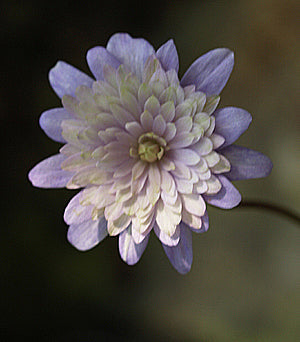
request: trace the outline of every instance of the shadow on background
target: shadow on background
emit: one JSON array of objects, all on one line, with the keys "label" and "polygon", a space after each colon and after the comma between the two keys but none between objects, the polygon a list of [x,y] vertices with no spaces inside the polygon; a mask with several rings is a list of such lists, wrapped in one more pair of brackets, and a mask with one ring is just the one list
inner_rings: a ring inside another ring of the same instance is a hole
[{"label": "shadow on background", "polygon": [[296,94],[298,83],[295,72],[299,63],[299,49],[296,1],[263,0],[217,1],[108,1],[87,2],[55,1],[45,2],[33,1],[11,1],[1,4],[1,65],[0,102],[2,130],[3,212],[1,251],[2,288],[1,327],[2,341],[8,341],[28,337],[38,341],[229,341],[296,341],[299,337],[299,233],[294,223],[268,212],[238,209],[225,211],[209,208],[211,230],[202,236],[194,234],[194,263],[190,274],[182,276],[172,269],[157,239],[153,235],[141,262],[130,268],[119,259],[116,238],[106,239],[96,248],[86,253],[77,252],[66,240],[67,228],[62,219],[64,208],[75,192],[63,190],[44,190],[33,188],[27,179],[27,173],[37,162],[56,152],[61,146],[46,137],[38,125],[38,117],[44,110],[61,105],[48,83],[47,73],[59,58],[89,73],[85,60],[86,50],[97,45],[104,45],[114,32],[129,32],[133,37],[145,37],[157,48],[170,38],[174,38],[180,57],[180,76],[200,54],[216,47],[229,47],[235,51],[237,65],[222,95],[221,106],[232,105],[247,109],[253,116],[252,128],[238,141],[242,145],[251,147],[269,155],[275,165],[270,178],[236,183],[245,198],[271,201],[295,210],[299,208],[299,158],[296,153],[299,148],[299,104]]}]

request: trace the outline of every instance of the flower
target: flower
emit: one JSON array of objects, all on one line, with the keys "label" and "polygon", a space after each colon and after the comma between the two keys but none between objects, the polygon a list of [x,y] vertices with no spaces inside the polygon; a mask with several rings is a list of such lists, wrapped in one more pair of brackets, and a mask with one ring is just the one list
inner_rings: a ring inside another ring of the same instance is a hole
[{"label": "flower", "polygon": [[173,40],[166,42],[156,51],[145,39],[134,39],[127,34],[119,33],[111,37],[106,47],[95,47],[87,52],[87,61],[95,80],[70,65],[60,61],[50,70],[49,77],[51,86],[62,101],[62,108],[49,109],[41,115],[40,125],[49,137],[64,144],[57,155],[51,156],[38,164],[29,172],[29,178],[34,186],[45,188],[55,188],[82,189],[70,202],[65,210],[64,219],[69,226],[68,239],[78,250],[87,250],[95,246],[108,235],[113,236],[119,235],[119,250],[122,259],[130,265],[137,263],[146,247],[152,229],[157,235],[170,261],[177,271],[183,274],[190,270],[192,262],[192,231],[200,233],[208,230],[207,203],[222,208],[233,208],[241,202],[241,195],[231,182],[235,180],[264,177],[271,171],[272,164],[268,157],[258,152],[231,144],[248,128],[252,116],[245,110],[233,107],[217,109],[220,93],[229,78],[234,63],[233,52],[224,48],[212,50],[196,60],[179,81],[178,76],[178,56]]}]

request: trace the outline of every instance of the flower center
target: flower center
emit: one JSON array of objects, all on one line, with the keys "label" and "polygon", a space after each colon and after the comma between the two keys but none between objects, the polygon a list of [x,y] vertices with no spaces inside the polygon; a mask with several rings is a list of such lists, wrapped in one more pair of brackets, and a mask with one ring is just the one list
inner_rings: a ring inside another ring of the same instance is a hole
[{"label": "flower center", "polygon": [[166,145],[166,141],[152,132],[150,132],[141,135],[138,140],[138,154],[141,160],[151,163],[152,163],[158,160],[161,160],[164,154],[165,149]]}]

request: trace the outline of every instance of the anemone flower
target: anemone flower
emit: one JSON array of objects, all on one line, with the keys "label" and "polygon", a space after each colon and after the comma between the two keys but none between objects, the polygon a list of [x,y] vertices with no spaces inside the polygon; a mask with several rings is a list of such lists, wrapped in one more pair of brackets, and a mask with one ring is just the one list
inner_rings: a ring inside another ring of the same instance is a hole
[{"label": "anemone flower", "polygon": [[268,176],[272,168],[272,162],[262,153],[233,144],[248,127],[251,121],[251,115],[243,109],[231,107],[217,109],[220,99],[219,95],[228,80],[234,64],[233,52],[225,48],[219,48],[206,53],[195,61],[179,81],[178,74],[178,55],[173,40],[169,40],[156,51],[146,40],[133,38],[127,34],[117,33],[110,38],[106,47],[94,47],[87,52],[87,62],[94,79],[61,60],[49,71],[50,84],[61,100],[63,106],[45,111],[40,118],[40,126],[51,139],[64,144],[57,154],[42,161],[30,171],[29,178],[34,186],[45,188],[56,188],[81,189],[72,199],[65,209],[64,220],[69,226],[67,237],[70,243],[80,250],[90,250],[107,236],[119,236],[119,251],[122,259],[131,266],[139,260],[145,249],[152,229],[159,239],[170,261],[177,271],[183,274],[190,270],[192,262],[192,232],[201,233],[208,230],[207,204],[228,209],[238,206],[242,196],[230,181]]}]

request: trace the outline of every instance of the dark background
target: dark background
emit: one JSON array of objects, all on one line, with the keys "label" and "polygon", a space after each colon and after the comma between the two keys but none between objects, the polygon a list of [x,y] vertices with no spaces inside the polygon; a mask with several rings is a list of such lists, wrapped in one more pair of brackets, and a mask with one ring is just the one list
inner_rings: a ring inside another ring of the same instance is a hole
[{"label": "dark background", "polygon": [[274,164],[272,175],[266,179],[236,182],[245,199],[265,200],[295,210],[299,210],[299,103],[297,98],[299,62],[299,29],[296,0],[162,1],[69,1],[10,1],[2,2],[0,9],[1,58],[0,107],[2,134],[1,152],[2,162],[2,184],[1,271],[1,342],[28,337],[33,341],[297,341],[299,336],[299,230],[294,222],[274,213],[249,208],[226,211],[210,208],[210,230],[204,235],[193,235],[194,261],[191,272],[183,277],[173,270],[154,234],[143,256],[137,266],[131,267],[122,262],[118,254],[117,238],[107,238],[97,247],[86,253],[79,252],[66,241],[67,228],[62,219],[64,208],[75,192],[64,190],[45,190],[33,188],[27,178],[27,173],[36,163],[57,151],[61,145],[50,140],[38,126],[39,115],[46,109],[60,106],[60,102],[48,84],[48,72],[58,59],[64,60],[89,73],[85,60],[86,50],[97,45],[105,45],[114,32],[127,32],[136,37],[145,37],[156,49],[170,38],[175,39],[180,59],[180,76],[200,54],[217,47],[228,47],[235,51],[236,63],[233,74],[222,94],[221,106],[232,105],[247,109],[253,116],[253,124],[238,143],[261,151],[270,156]]}]

